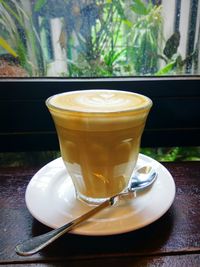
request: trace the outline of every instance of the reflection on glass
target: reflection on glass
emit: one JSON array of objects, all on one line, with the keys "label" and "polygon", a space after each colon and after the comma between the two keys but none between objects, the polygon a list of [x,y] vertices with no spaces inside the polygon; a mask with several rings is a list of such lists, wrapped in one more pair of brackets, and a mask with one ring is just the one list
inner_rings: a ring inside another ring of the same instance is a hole
[{"label": "reflection on glass", "polygon": [[103,77],[126,76],[194,75],[200,73],[199,41],[200,37],[200,1],[181,0],[177,1],[171,0],[116,0],[112,1],[107,0],[0,0],[0,76],[9,77],[42,77],[46,76],[61,77]]}]

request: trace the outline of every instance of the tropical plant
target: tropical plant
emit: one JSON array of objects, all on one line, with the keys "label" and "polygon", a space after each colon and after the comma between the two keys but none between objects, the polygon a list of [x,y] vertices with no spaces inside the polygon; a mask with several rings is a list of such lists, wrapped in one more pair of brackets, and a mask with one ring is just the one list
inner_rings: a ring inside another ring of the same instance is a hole
[{"label": "tropical plant", "polygon": [[194,50],[191,54],[188,55],[183,59],[180,53],[178,53],[178,49],[180,42],[180,31],[175,31],[166,42],[165,46],[163,50],[163,54],[159,56],[165,61],[165,66],[159,70],[158,71],[158,72],[154,74],[158,76],[165,75],[172,75],[185,74],[185,68],[187,65],[192,63],[192,61],[195,61],[195,58],[198,58],[198,45],[199,39]]},{"label": "tropical plant", "polygon": [[108,1],[96,3],[86,7],[90,14],[86,14],[88,15],[82,18],[86,20],[89,15],[94,20],[87,20],[87,27],[81,29],[76,35],[78,42],[74,44],[74,49],[78,52],[78,56],[74,59],[68,59],[70,71],[71,76],[77,75],[86,76],[114,76],[117,69],[120,58],[125,52],[125,48],[119,47],[118,44],[121,37],[121,30],[122,22],[121,15],[123,14],[123,10],[122,5],[120,0],[114,1]]},{"label": "tropical plant", "polygon": [[128,52],[129,64],[133,64],[134,69],[136,75],[147,75],[154,74],[159,69],[158,62],[158,55],[160,52],[161,47],[159,47],[159,39],[161,39],[162,25],[163,22],[161,13],[162,5],[153,5],[150,0],[149,3],[145,3],[141,0],[133,0],[130,8],[137,16],[136,21],[125,20],[126,25],[130,28],[129,45],[127,49]]},{"label": "tropical plant", "polygon": [[[165,42],[162,32],[163,27],[162,8],[162,4],[153,4],[157,1],[133,0],[126,1],[124,0],[92,0],[88,1],[68,0],[58,0],[56,5],[53,5],[54,0],[0,0],[0,46],[9,54],[17,58],[21,66],[26,69],[30,76],[46,76],[49,68],[51,64],[47,65],[47,63],[55,63],[57,59],[54,58],[55,47],[60,45],[63,55],[64,67],[58,75],[74,77],[86,77],[137,75],[159,75],[180,74],[185,73],[185,67],[197,58],[199,42],[199,36],[194,52],[184,58],[178,52],[180,37],[180,33],[177,31]],[[52,40],[50,24],[54,18],[58,18],[63,25],[59,40]],[[56,45],[51,44],[56,41]],[[60,64],[59,60],[57,66]]]},{"label": "tropical plant", "polygon": [[30,76],[44,75],[45,71],[45,64],[40,48],[40,39],[38,34],[33,24],[32,18],[32,14],[25,10],[24,4],[24,0],[10,0],[9,2],[4,0],[0,0],[0,25],[3,30],[0,39],[0,45],[10,54],[18,58],[21,66],[26,69]]}]

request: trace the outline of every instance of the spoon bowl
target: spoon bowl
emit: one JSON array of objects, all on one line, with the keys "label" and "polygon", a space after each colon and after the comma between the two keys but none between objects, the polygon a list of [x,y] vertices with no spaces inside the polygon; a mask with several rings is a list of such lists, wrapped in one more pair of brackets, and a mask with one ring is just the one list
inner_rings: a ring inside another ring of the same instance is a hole
[{"label": "spoon bowl", "polygon": [[132,177],[129,185],[128,188],[129,191],[134,191],[143,189],[150,186],[152,184],[153,184],[157,177],[157,174],[153,167],[149,165],[148,165],[140,168],[135,171]]}]

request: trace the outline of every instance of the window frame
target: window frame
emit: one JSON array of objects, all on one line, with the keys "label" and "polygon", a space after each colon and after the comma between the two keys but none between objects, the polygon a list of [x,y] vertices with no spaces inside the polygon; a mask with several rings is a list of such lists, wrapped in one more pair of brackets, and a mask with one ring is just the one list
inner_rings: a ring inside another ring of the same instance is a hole
[{"label": "window frame", "polygon": [[45,100],[50,96],[54,94],[72,90],[93,89],[106,89],[125,90],[140,93],[146,95],[152,99],[154,104],[149,116],[145,130],[142,139],[142,146],[145,147],[200,146],[200,76],[179,76],[174,77],[128,77],[106,78],[79,78],[73,79],[59,78],[33,78],[29,79],[21,78],[0,78],[0,103],[1,118],[0,135],[0,152],[17,151],[30,151],[53,150],[58,150],[59,146],[54,126],[53,121],[45,105]]}]

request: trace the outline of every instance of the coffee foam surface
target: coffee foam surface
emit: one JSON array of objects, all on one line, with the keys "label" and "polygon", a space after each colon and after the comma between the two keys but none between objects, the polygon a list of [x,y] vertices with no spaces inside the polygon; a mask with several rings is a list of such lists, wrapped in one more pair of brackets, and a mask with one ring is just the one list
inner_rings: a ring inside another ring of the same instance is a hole
[{"label": "coffee foam surface", "polygon": [[51,98],[49,104],[63,110],[83,112],[112,112],[125,111],[143,108],[150,105],[150,100],[146,97],[138,94],[121,91],[107,90],[89,90],[85,91],[77,91],[66,93],[56,95]]}]

